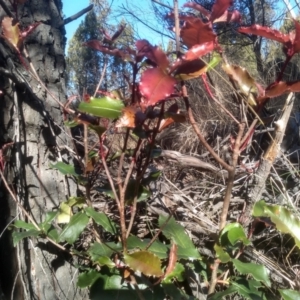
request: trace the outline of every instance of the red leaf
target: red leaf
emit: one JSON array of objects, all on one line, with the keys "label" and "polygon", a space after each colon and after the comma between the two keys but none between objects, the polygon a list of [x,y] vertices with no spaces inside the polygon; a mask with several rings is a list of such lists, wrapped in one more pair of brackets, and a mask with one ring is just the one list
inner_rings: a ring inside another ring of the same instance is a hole
[{"label": "red leaf", "polygon": [[183,60],[189,61],[194,60],[214,50],[214,43],[212,40],[211,42],[207,42],[202,44],[193,46],[190,50],[187,51],[183,57]]},{"label": "red leaf", "polygon": [[212,21],[212,22],[217,19],[221,17],[233,3],[233,1],[231,0],[217,0],[214,4],[212,8],[212,12],[211,14],[210,21]]},{"label": "red leaf", "polygon": [[265,37],[266,38],[277,41],[281,43],[284,43],[289,42],[290,39],[288,35],[286,34],[284,34],[277,30],[267,27],[259,25],[253,25],[249,27],[242,27],[238,29],[239,32],[244,33],[256,35]]},{"label": "red leaf", "polygon": [[227,22],[227,23],[231,22],[235,22],[240,23],[241,21],[241,14],[236,10],[232,11],[228,12],[230,11],[225,11],[225,13],[220,17],[214,20],[213,23],[223,22]]},{"label": "red leaf", "polygon": [[163,72],[161,69],[157,68],[148,69],[143,72],[139,86],[141,94],[145,97],[145,101],[148,106],[155,105],[158,101],[163,100],[172,94],[174,90],[174,85],[176,82],[176,80]]},{"label": "red leaf", "polygon": [[186,115],[179,112],[181,111],[176,103],[172,105],[171,105],[165,114],[165,119],[162,120],[158,131],[161,132],[161,131],[175,122],[179,123],[183,123],[186,122]]},{"label": "red leaf", "polygon": [[202,74],[207,71],[207,65],[202,60],[198,59],[190,61],[182,61],[184,60],[179,61],[180,65],[179,62],[174,69],[175,71],[174,75],[180,77],[181,80],[186,80],[196,78],[200,76]]},{"label": "red leaf", "polygon": [[267,88],[265,92],[265,97],[266,97],[270,98],[279,96],[287,92],[300,92],[300,81],[292,82],[284,82],[280,81],[280,82],[272,84],[268,87]]},{"label": "red leaf", "polygon": [[183,7],[186,7],[194,9],[198,11],[204,16],[208,19],[210,18],[211,14],[211,13],[202,6],[193,2],[188,2],[184,4]]},{"label": "red leaf", "polygon": [[111,38],[112,41],[115,41],[123,32],[126,26],[126,24],[121,24],[123,25],[120,25],[118,29],[113,35]]},{"label": "red leaf", "polygon": [[293,41],[293,47],[294,53],[296,53],[300,52],[300,25],[298,21],[294,20],[295,28],[295,33]]},{"label": "red leaf", "polygon": [[165,53],[160,48],[156,46],[152,46],[147,40],[138,40],[136,43],[136,47],[138,52],[137,56],[140,57],[146,57],[156,64],[158,66],[163,69],[165,69],[169,66],[169,62],[167,57]]},{"label": "red leaf", "polygon": [[131,58],[128,53],[125,52],[116,48],[112,49],[107,47],[107,46],[102,45],[102,43],[98,40],[91,40],[84,43],[82,44],[84,45],[99,51],[103,53],[115,56],[119,56],[120,57],[124,60],[131,60]]},{"label": "red leaf", "polygon": [[212,26],[210,22],[204,24],[200,19],[194,18],[194,20],[192,21],[186,21],[183,27],[181,28],[180,35],[184,44],[188,46],[190,48],[196,45],[214,41],[216,40],[216,35],[213,31]]}]

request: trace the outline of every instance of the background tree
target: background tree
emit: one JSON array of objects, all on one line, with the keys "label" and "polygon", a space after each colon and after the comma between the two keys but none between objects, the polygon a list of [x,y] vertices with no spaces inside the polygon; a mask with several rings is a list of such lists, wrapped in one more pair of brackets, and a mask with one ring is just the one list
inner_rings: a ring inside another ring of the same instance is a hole
[{"label": "background tree", "polygon": [[[67,60],[68,86],[69,93],[76,92],[81,96],[84,92],[93,95],[100,80],[103,76],[99,90],[109,91],[120,88],[126,84],[125,77],[129,76],[130,70],[127,64],[118,58],[105,55],[87,47],[83,47],[83,43],[90,40],[105,40],[105,34],[113,34],[118,28],[118,26],[112,26],[108,24],[109,6],[102,1],[101,5],[97,4],[94,10],[87,14],[84,20],[79,26],[69,44]],[[129,46],[133,41],[133,34],[131,26],[122,21],[120,26],[126,26],[120,38],[118,38],[117,43],[120,48]],[[123,79],[116,75],[120,69],[124,75]]]}]

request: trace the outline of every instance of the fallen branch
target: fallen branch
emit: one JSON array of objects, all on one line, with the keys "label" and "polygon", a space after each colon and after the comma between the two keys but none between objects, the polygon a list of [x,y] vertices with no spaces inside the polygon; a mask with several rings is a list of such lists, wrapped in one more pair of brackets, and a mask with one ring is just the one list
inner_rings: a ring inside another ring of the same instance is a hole
[{"label": "fallen branch", "polygon": [[208,171],[218,175],[219,176],[226,178],[228,177],[228,173],[226,170],[222,170],[211,164],[203,161],[195,157],[189,155],[181,154],[181,153],[177,151],[167,150],[161,150],[161,156],[175,161],[184,167],[190,167],[199,168],[205,171]]}]

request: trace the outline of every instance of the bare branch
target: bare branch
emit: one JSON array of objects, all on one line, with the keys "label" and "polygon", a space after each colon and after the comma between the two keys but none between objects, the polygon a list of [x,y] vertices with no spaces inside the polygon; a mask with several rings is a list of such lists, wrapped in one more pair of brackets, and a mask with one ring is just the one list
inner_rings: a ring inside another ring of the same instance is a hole
[{"label": "bare branch", "polygon": [[92,10],[93,8],[93,4],[90,5],[77,13],[73,15],[72,16],[65,19],[64,20],[64,25],[65,25],[77,19],[86,13]]}]

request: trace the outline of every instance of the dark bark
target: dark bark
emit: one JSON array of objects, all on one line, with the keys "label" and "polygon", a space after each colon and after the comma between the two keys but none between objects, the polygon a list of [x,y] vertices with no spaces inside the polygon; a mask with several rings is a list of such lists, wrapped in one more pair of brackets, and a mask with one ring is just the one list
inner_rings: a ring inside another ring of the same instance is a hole
[{"label": "dark bark", "polygon": [[[26,48],[30,58],[39,76],[46,86],[47,90],[35,79],[30,70],[25,68],[20,62],[17,55],[2,41],[5,49],[0,52],[0,67],[2,71],[1,88],[4,94],[0,102],[0,147],[9,140],[14,142],[5,171],[8,182],[16,193],[21,204],[33,217],[37,224],[43,220],[46,212],[56,207],[70,195],[76,195],[76,185],[55,170],[49,169],[49,165],[62,159],[68,163],[69,156],[61,147],[69,143],[69,139],[62,126],[63,122],[61,109],[51,95],[55,96],[60,102],[65,103],[65,68],[64,51],[65,43],[62,13],[62,5],[60,0],[31,0],[18,7],[18,16],[21,27],[25,28],[36,22],[42,22],[26,40]],[[12,248],[11,237],[11,232],[6,230],[0,240],[0,285],[7,299],[88,299],[86,293],[78,290],[76,286],[77,270],[71,265],[71,258],[47,243],[41,239],[24,239],[16,248]],[[25,216],[17,208],[2,184],[0,195],[1,206],[0,215],[0,234],[14,216],[26,220]],[[7,55],[11,58],[17,70],[11,70]],[[16,13],[8,1],[4,1],[15,17]],[[12,71],[11,79],[4,75],[6,71]],[[0,7],[1,18],[7,14]]]}]

